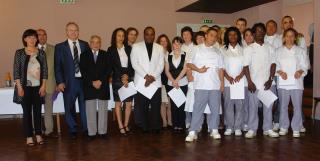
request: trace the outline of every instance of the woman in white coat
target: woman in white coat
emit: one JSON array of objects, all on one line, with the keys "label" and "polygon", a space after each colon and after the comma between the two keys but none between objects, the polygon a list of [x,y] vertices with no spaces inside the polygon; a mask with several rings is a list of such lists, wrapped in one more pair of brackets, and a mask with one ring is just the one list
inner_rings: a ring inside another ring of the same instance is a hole
[{"label": "woman in white coat", "polygon": [[297,46],[297,36],[298,34],[296,30],[292,28],[288,28],[290,29],[285,30],[283,35],[284,39],[284,45],[276,50],[276,56],[277,73],[279,76],[278,87],[280,106],[280,130],[279,135],[285,135],[288,133],[288,129],[290,125],[288,114],[288,106],[291,98],[294,113],[291,123],[291,127],[293,131],[293,137],[300,137],[300,131],[303,127],[302,120],[302,108],[303,88],[304,90],[303,81],[304,77],[307,73],[309,61],[307,58],[306,51],[302,48]]}]

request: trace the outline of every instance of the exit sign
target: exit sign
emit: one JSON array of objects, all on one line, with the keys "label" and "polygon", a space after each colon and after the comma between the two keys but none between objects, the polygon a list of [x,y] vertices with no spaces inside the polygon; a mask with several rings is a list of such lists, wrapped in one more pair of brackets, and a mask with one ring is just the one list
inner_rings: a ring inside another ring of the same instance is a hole
[{"label": "exit sign", "polygon": [[77,0],[59,0],[60,4],[75,4],[75,1]]},{"label": "exit sign", "polygon": [[213,22],[213,20],[211,19],[204,19],[203,22],[205,24],[212,24]]}]

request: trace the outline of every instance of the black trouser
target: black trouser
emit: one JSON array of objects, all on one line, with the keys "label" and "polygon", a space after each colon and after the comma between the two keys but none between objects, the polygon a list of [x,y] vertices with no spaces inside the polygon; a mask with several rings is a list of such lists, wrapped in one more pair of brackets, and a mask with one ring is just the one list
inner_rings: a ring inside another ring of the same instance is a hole
[{"label": "black trouser", "polygon": [[[134,104],[134,114],[138,120],[136,123],[144,130],[159,130],[160,128],[160,117],[161,97],[161,88],[158,88],[158,89],[155,93],[151,99],[149,99],[140,93],[139,92],[135,95]],[[151,107],[149,110],[149,105],[151,105]],[[149,112],[150,114],[150,121],[149,118]]]},{"label": "black trouser", "polygon": [[[175,103],[174,103],[172,99],[170,99],[171,112],[172,116],[172,121],[173,127],[184,128],[185,128],[185,123],[186,115],[184,110],[185,108],[185,103],[183,104],[179,107],[177,107]],[[186,96],[188,88],[188,87],[186,84],[186,86],[182,86],[180,87],[183,92]],[[168,90],[169,91],[174,88],[171,86],[167,86],[169,87]]]},{"label": "black trouser", "polygon": [[[39,87],[26,87],[24,90],[24,95],[22,103],[23,113],[23,125],[25,137],[31,137],[33,136],[33,132],[35,129],[35,133],[36,135],[40,135],[42,134],[41,127],[41,102],[39,92]],[[33,129],[32,120],[32,112],[33,114],[33,119],[34,127]]]}]

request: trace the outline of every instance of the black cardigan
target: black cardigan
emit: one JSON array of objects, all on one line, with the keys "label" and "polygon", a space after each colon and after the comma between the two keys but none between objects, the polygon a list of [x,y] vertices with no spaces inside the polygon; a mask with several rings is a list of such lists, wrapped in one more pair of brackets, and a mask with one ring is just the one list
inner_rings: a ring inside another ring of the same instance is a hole
[{"label": "black cardigan", "polygon": [[112,46],[110,47],[109,47],[107,51],[110,56],[112,64],[112,82],[115,83],[122,83],[121,80],[121,76],[125,74],[127,74],[129,77],[129,81],[131,81],[134,75],[134,71],[132,67],[130,55],[131,53],[131,47],[129,46],[125,46],[125,53],[127,54],[128,60],[128,66],[127,68],[123,68],[121,65],[121,63],[117,48]]},{"label": "black cardigan", "polygon": [[[27,74],[28,64],[30,59],[30,55],[27,55],[24,48],[20,49],[18,49],[15,54],[14,61],[14,65],[13,70],[14,80],[20,80],[20,84],[24,90],[27,84]],[[42,80],[44,79],[48,79],[48,70],[46,56],[45,52],[43,50],[39,50],[36,58],[40,65],[40,87],[42,84]],[[15,85],[13,100],[14,103],[20,104],[22,103],[22,99],[23,97],[18,96],[18,93],[17,88]],[[42,97],[41,99],[41,103],[44,103],[44,99]]]},{"label": "black cardigan", "polygon": [[[99,50],[99,52],[96,63],[94,62],[94,58],[93,54],[91,50],[88,50],[80,55],[80,69],[84,83],[83,82],[84,91],[84,95],[86,100],[95,99],[106,100],[110,99],[109,79],[111,71],[111,65],[110,58],[106,51],[102,50]],[[91,81],[95,81],[99,79],[102,83],[101,88],[99,89],[94,88]]]}]

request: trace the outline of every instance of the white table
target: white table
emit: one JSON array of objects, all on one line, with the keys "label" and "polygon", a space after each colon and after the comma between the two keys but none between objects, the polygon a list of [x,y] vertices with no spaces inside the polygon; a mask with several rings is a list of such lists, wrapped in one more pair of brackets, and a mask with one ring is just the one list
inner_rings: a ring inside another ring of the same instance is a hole
[{"label": "white table", "polygon": [[[14,103],[13,100],[14,89],[12,88],[0,88],[0,115],[11,115],[22,114],[23,112],[21,105],[19,104]],[[60,123],[60,113],[64,113],[64,109],[63,96],[60,92],[57,98],[54,102],[53,107],[53,113],[57,114],[56,115],[57,124],[57,128],[59,133],[61,132]],[[112,101],[108,101],[108,109],[111,110],[114,108],[114,102]],[[113,100],[112,88],[111,84],[110,86],[111,100]],[[76,102],[76,111],[79,112],[78,104]],[[42,108],[42,113],[44,113],[44,108]]]}]

